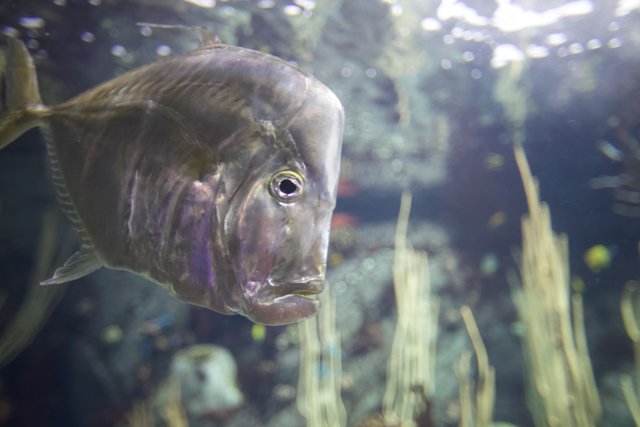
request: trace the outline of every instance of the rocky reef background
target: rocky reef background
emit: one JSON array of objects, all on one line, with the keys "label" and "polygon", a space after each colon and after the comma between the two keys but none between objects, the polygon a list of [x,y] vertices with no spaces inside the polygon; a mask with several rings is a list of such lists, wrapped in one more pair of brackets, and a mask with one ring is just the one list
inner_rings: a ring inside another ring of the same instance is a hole
[{"label": "rocky reef background", "polygon": [[[621,320],[619,304],[625,282],[638,279],[640,218],[616,213],[616,191],[593,191],[590,181],[601,176],[639,176],[640,150],[624,149],[623,132],[640,140],[640,10],[616,16],[617,2],[594,3],[595,13],[567,17],[546,27],[506,31],[490,26],[474,26],[460,17],[445,18],[438,2],[358,0],[185,2],[166,0],[21,0],[0,3],[0,28],[25,40],[36,60],[44,102],[57,103],[127,70],[164,56],[197,47],[197,38],[193,32],[139,27],[136,22],[208,26],[226,42],[269,52],[308,69],[337,93],[347,110],[339,200],[332,232],[329,278],[336,301],[336,323],[341,335],[342,391],[350,426],[365,425],[380,411],[396,315],[392,279],[394,233],[402,190],[414,193],[409,235],[412,246],[430,253],[432,287],[440,299],[435,388],[430,419],[419,425],[458,426],[460,410],[454,365],[470,345],[458,309],[465,304],[472,308],[497,377],[494,419],[522,426],[534,425],[526,404],[524,370],[517,315],[506,276],[517,268],[521,216],[526,210],[521,182],[512,155],[512,141],[522,138],[543,199],[550,204],[554,229],[569,236],[571,274],[583,295],[588,345],[604,408],[603,427],[632,425],[619,384],[619,374],[632,372],[632,347]],[[295,407],[299,358],[297,327],[260,328],[243,318],[224,316],[178,302],[159,287],[127,273],[102,270],[34,300],[31,291],[34,278],[57,265],[74,250],[74,234],[56,207],[41,134],[34,130],[0,152],[0,333],[32,333],[33,342],[8,360],[0,372],[0,425],[51,426],[143,426],[135,411],[154,399],[170,372],[175,354],[199,342],[225,347],[235,357],[244,404],[233,410],[220,410],[188,420],[192,426],[303,426],[306,422]],[[600,244],[611,259],[599,269],[584,261],[584,253]],[[502,66],[496,62],[498,46],[516,45],[524,56],[509,55]],[[468,2],[478,15],[491,16],[497,7],[494,3]],[[626,159],[617,163],[600,152],[604,145]],[[535,54],[530,46],[546,46],[548,55]],[[542,6],[520,2],[519,7],[540,11]],[[558,8],[564,3],[552,0],[546,8]],[[0,355],[9,348],[0,336]]]}]

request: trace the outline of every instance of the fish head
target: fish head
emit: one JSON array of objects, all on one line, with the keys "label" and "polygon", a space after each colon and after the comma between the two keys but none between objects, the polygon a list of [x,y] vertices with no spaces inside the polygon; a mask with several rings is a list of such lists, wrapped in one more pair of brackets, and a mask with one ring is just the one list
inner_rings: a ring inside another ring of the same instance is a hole
[{"label": "fish head", "polygon": [[226,291],[230,293],[229,308],[244,315],[255,322],[270,325],[291,323],[315,315],[320,303],[315,297],[324,290],[331,217],[336,201],[343,127],[343,109],[335,94],[315,80],[306,92],[305,100],[292,116],[280,121],[263,121],[258,123],[259,135],[256,142],[244,147],[253,147],[251,157],[260,160],[245,170],[246,176],[235,191],[224,219],[224,240],[235,279],[233,288]]}]

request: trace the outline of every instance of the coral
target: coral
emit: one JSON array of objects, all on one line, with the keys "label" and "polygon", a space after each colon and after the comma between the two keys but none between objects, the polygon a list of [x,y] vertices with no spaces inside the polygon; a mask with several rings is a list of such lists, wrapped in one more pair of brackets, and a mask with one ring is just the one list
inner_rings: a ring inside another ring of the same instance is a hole
[{"label": "coral", "polygon": [[161,415],[168,427],[188,427],[189,424],[185,408],[182,403],[181,392],[181,384],[175,379],[171,379],[167,385],[170,397],[168,401],[161,410]]},{"label": "coral", "polygon": [[139,401],[134,403],[131,410],[126,416],[126,425],[130,427],[154,427],[154,420],[152,408],[150,403],[146,401]]},{"label": "coral", "polygon": [[154,403],[162,412],[164,417],[175,418],[175,411],[165,413],[168,404],[176,401],[176,383],[182,398],[184,409],[190,418],[197,418],[223,415],[241,405],[244,401],[244,397],[238,388],[236,381],[237,368],[235,360],[228,350],[220,346],[205,344],[198,344],[180,351],[174,355],[170,370],[170,375],[167,381],[158,392]]},{"label": "coral", "polygon": [[[167,427],[188,427],[189,423],[187,417],[184,406],[182,404],[180,383],[174,379],[170,379],[164,386],[166,389],[167,399],[163,404],[164,406],[160,409],[162,419]],[[157,424],[153,409],[153,397],[140,401],[134,403],[132,408],[126,417],[126,424],[130,427],[153,427]]]}]

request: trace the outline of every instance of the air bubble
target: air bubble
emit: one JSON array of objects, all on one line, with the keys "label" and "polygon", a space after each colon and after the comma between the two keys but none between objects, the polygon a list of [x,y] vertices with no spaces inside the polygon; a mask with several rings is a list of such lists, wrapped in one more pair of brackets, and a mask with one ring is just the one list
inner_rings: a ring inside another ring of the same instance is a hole
[{"label": "air bubble", "polygon": [[263,9],[269,9],[275,7],[276,3],[274,0],[261,0],[257,2],[257,7]]},{"label": "air bubble", "polygon": [[612,49],[619,48],[622,44],[621,40],[620,39],[616,37],[611,39],[607,42],[607,47],[611,48]]},{"label": "air bubble", "polygon": [[360,276],[357,272],[351,272],[349,273],[348,273],[345,279],[346,283],[349,285],[353,285],[357,284],[360,280],[361,277]]},{"label": "air bubble", "polygon": [[214,8],[216,5],[216,0],[184,0],[187,2],[195,5],[196,6],[204,8]]},{"label": "air bubble", "polygon": [[372,258],[365,258],[362,262],[362,269],[366,272],[371,271],[375,266],[375,260]]},{"label": "air bubble", "polygon": [[18,24],[25,28],[30,29],[40,29],[44,27],[46,23],[44,19],[40,17],[21,17]]},{"label": "air bubble", "polygon": [[294,0],[294,3],[302,8],[306,10],[313,10],[316,6],[316,1],[314,0]]},{"label": "air bubble", "polygon": [[404,164],[402,160],[398,159],[393,159],[390,166],[392,172],[397,173],[401,172],[404,166]]},{"label": "air bubble", "polygon": [[584,47],[579,43],[574,43],[570,44],[568,49],[570,54],[579,54],[584,52]]},{"label": "air bubble", "polygon": [[0,31],[3,35],[16,38],[20,36],[20,32],[15,28],[14,27],[4,26]]},{"label": "air bubble", "polygon": [[42,49],[39,50],[33,54],[33,58],[37,60],[43,60],[48,58],[49,57],[48,52]]},{"label": "air bubble", "polygon": [[291,16],[291,17],[300,15],[303,9],[298,6],[294,5],[288,5],[283,8],[284,15]]},{"label": "air bubble", "polygon": [[602,42],[598,39],[592,39],[587,42],[587,49],[591,50],[595,50],[601,48],[602,46]]},{"label": "air bubble", "polygon": [[127,53],[127,51],[125,47],[121,45],[113,45],[111,49],[111,54],[116,57],[120,58],[124,57]]},{"label": "air bubble", "polygon": [[390,11],[392,16],[394,17],[398,17],[402,15],[403,13],[403,9],[401,5],[397,4],[396,4],[392,6]]},{"label": "air bubble", "polygon": [[426,18],[421,21],[421,28],[425,31],[433,32],[434,31],[438,31],[442,28],[442,24],[437,19],[433,18]]},{"label": "air bubble", "polygon": [[553,34],[549,34],[546,38],[546,43],[551,46],[558,46],[563,44],[567,42],[567,36],[563,33],[551,33]]},{"label": "air bubble", "polygon": [[171,55],[172,51],[172,50],[169,46],[165,45],[159,45],[156,49],[156,54],[159,56],[163,56],[163,57]]},{"label": "air bubble", "polygon": [[95,36],[93,33],[89,32],[83,32],[80,37],[83,42],[87,43],[91,43],[95,41]]},{"label": "air bubble", "polygon": [[466,41],[473,41],[476,36],[476,31],[466,30],[462,33],[462,37],[461,38]]},{"label": "air bubble", "polygon": [[549,54],[549,50],[547,47],[538,45],[531,45],[527,47],[526,52],[527,56],[534,59],[538,59],[547,57]]}]

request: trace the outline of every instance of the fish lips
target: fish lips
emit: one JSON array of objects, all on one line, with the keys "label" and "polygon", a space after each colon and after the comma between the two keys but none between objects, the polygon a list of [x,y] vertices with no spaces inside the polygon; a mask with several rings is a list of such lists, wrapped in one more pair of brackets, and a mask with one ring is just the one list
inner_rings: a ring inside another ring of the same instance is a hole
[{"label": "fish lips", "polygon": [[324,278],[313,278],[295,281],[276,282],[269,280],[256,294],[244,296],[244,315],[254,322],[267,325],[282,325],[296,322],[312,316],[318,311],[320,304],[316,296],[324,291],[325,283]]}]

